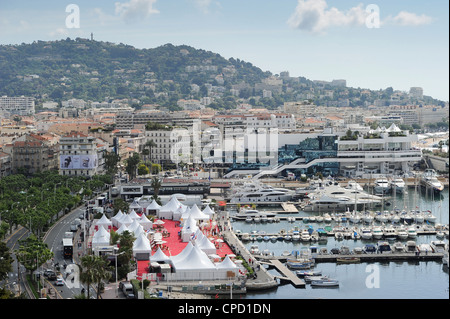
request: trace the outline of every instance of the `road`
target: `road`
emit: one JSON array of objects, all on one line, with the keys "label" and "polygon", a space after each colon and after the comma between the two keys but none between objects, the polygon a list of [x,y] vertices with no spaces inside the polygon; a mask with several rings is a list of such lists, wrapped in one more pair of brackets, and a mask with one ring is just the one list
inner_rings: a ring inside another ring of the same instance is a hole
[{"label": "road", "polygon": [[[54,253],[54,257],[52,262],[42,267],[55,270],[55,265],[60,264],[60,271],[63,276],[64,282],[64,286],[55,286],[55,282],[50,282],[52,285],[51,289],[57,289],[56,294],[51,295],[53,298],[62,299],[74,298],[72,296],[81,294],[81,289],[86,288],[82,283],[78,281],[76,276],[70,276],[66,278],[65,270],[63,266],[65,263],[68,269],[72,267],[71,264],[79,262],[77,251],[78,251],[77,244],[80,233],[79,229],[74,235],[74,255],[75,261],[72,259],[64,259],[62,240],[66,232],[71,232],[71,225],[75,220],[85,213],[85,206],[79,207],[69,213],[60,219],[46,234],[43,240]],[[90,295],[95,297],[96,295],[95,291],[91,288],[91,292]]]}]

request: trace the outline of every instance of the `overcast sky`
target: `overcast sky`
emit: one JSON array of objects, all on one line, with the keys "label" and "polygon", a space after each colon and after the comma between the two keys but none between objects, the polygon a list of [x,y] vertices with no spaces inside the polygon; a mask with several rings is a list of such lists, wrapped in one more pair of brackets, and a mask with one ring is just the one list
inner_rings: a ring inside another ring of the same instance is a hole
[{"label": "overcast sky", "polygon": [[[29,43],[36,40],[55,40],[80,37],[88,38],[93,31],[95,40],[128,44],[140,48],[152,48],[168,43],[176,45],[184,44],[221,54],[226,58],[239,58],[276,74],[288,70],[291,76],[303,76],[312,80],[346,79],[348,86],[378,90],[392,86],[395,90],[409,91],[409,87],[418,86],[423,87],[425,95],[449,101],[449,2],[444,0],[403,0],[379,1],[371,0],[366,2],[345,0],[146,0],[70,0],[10,1],[0,0],[0,44],[12,44]],[[79,28],[69,28],[75,25],[77,19],[72,19],[76,11],[66,10],[71,3],[79,7]]]}]

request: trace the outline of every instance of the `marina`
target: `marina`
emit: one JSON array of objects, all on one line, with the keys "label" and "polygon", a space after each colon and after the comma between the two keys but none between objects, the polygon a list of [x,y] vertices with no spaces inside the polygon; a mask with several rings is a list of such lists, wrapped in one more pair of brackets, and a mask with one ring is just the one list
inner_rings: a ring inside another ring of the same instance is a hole
[{"label": "marina", "polygon": [[[369,211],[355,219],[351,211],[343,212],[305,212],[299,208],[297,213],[284,213],[277,207],[254,206],[255,210],[268,211],[278,211],[273,221],[246,222],[242,219],[233,218],[233,212],[229,211],[232,228],[245,247],[257,246],[257,254],[253,255],[279,283],[277,287],[254,294],[249,290],[245,298],[384,298],[414,298],[418,296],[413,289],[408,289],[404,286],[419,286],[432,298],[448,298],[448,268],[445,264],[445,256],[448,256],[448,187],[438,195],[430,195],[423,191],[416,192],[415,187],[407,186],[407,192],[393,194],[389,198],[391,205],[376,211]],[[305,249],[313,252],[314,263],[308,271],[327,273],[338,282],[332,290],[324,289],[326,284],[312,285],[293,280],[298,270],[289,268],[286,263],[294,251]],[[367,276],[367,270],[371,267],[377,267],[384,284],[379,290],[372,290],[362,286]],[[308,240],[302,240],[301,234],[309,230],[311,234],[320,230],[320,237],[309,236]],[[395,238],[385,237],[385,228],[395,230]],[[444,249],[432,248],[431,242],[442,242]],[[365,292],[359,295],[348,287],[355,287]],[[406,218],[401,212],[415,212]],[[424,278],[418,284],[417,271]],[[436,289],[427,288],[432,283],[436,284]],[[376,235],[376,230],[380,230],[380,236]],[[399,291],[398,286],[403,287],[404,291]],[[401,276],[396,269],[402,269]],[[425,218],[426,213],[431,220]],[[356,229],[359,236],[354,235]],[[397,287],[393,287],[393,283],[397,283]],[[342,237],[337,236],[338,232]]]}]

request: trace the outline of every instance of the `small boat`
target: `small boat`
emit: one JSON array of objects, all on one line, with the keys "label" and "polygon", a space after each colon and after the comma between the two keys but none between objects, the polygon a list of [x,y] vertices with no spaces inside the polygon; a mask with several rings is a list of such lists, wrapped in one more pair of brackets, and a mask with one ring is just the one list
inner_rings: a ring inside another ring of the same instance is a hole
[{"label": "small boat", "polygon": [[301,238],[300,233],[299,231],[293,231],[292,236],[292,240],[295,241],[300,241]]},{"label": "small boat", "polygon": [[247,241],[250,240],[250,236],[249,233],[243,233],[241,237],[242,242],[243,241]]},{"label": "small boat", "polygon": [[311,261],[287,261],[286,264],[288,268],[293,269],[309,269],[313,267],[314,265],[315,264]]},{"label": "small boat", "polygon": [[305,270],[301,271],[296,271],[296,275],[299,277],[312,276],[321,276],[322,274],[322,272],[320,271],[308,271]]},{"label": "small boat", "polygon": [[288,251],[283,251],[283,253],[281,255],[284,257],[290,256],[292,254]]},{"label": "small boat", "polygon": [[272,242],[276,242],[278,240],[277,236],[273,235],[274,236],[270,236],[270,241]]},{"label": "small boat", "polygon": [[431,241],[430,245],[434,252],[441,253],[445,253],[446,251],[446,243],[443,241],[439,240],[437,241]]},{"label": "small boat", "polygon": [[358,231],[357,230],[353,230],[351,234],[351,238],[354,240],[358,240],[362,238]]},{"label": "small boat", "polygon": [[374,239],[381,239],[383,235],[383,231],[381,227],[377,226],[372,229],[372,235]]},{"label": "small boat", "polygon": [[413,227],[409,227],[407,231],[408,235],[408,238],[415,238],[417,237],[417,233],[416,229],[412,226]]},{"label": "small boat", "polygon": [[314,287],[337,287],[339,286],[339,282],[337,280],[329,279],[325,279],[321,280],[316,280],[311,282],[311,286]]},{"label": "small boat", "polygon": [[331,218],[330,214],[326,213],[323,218],[324,218],[325,223],[330,223],[332,222],[332,218]]},{"label": "small boat", "polygon": [[421,253],[423,252],[428,253],[432,253],[433,251],[433,249],[430,244],[420,244],[419,246],[418,244],[418,249]]},{"label": "small boat", "polygon": [[325,280],[329,278],[327,276],[317,275],[309,276],[311,275],[306,275],[305,277],[304,275],[304,279],[305,283],[311,283],[313,281]]},{"label": "small boat", "polygon": [[407,241],[406,246],[406,251],[409,252],[416,252],[417,248],[417,246],[415,242],[413,241]]},{"label": "small boat", "polygon": [[402,228],[397,231],[397,236],[400,240],[404,240],[408,238],[408,233],[406,229],[405,229]]},{"label": "small boat", "polygon": [[375,245],[371,244],[367,244],[363,249],[364,252],[367,253],[376,253],[376,249]]},{"label": "small boat", "polygon": [[311,239],[311,237],[308,231],[307,230],[303,230],[300,235],[301,241],[310,241]]},{"label": "small boat", "polygon": [[370,224],[372,223],[374,219],[372,215],[371,214],[367,212],[367,213],[364,214],[363,219],[364,223]]},{"label": "small boat", "polygon": [[372,233],[371,229],[369,228],[362,228],[361,231],[361,238],[365,240],[371,240],[373,236]]},{"label": "small boat", "polygon": [[395,240],[397,237],[397,232],[394,227],[390,226],[388,226],[384,229],[383,234],[384,238],[388,240]]},{"label": "small boat", "polygon": [[253,219],[252,217],[247,217],[245,220],[246,223],[252,223]]},{"label": "small boat", "polygon": [[394,251],[397,252],[404,252],[405,250],[405,245],[403,243],[399,242],[395,242],[393,245]]},{"label": "small boat", "polygon": [[378,245],[378,251],[381,253],[388,252],[392,252],[391,247],[388,242],[379,242]]},{"label": "small boat", "polygon": [[324,218],[321,216],[316,216],[316,222],[320,223],[324,221]]},{"label": "small boat", "polygon": [[338,240],[342,240],[344,239],[344,235],[343,232],[336,232],[335,235],[335,239]]},{"label": "small boat", "polygon": [[250,249],[250,253],[254,255],[260,254],[259,248],[258,245],[252,245]]},{"label": "small boat", "polygon": [[346,264],[360,263],[360,261],[361,261],[359,257],[338,257],[336,260],[337,263]]},{"label": "small boat", "polygon": [[286,236],[285,236],[284,240],[287,241],[292,241],[292,236],[288,235]]}]

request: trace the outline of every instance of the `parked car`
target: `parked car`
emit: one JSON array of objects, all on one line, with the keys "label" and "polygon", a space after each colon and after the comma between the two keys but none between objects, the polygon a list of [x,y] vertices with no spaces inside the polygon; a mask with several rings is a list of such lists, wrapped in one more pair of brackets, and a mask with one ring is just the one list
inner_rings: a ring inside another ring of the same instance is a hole
[{"label": "parked car", "polygon": [[58,286],[64,286],[64,280],[61,278],[57,278],[55,285]]}]

